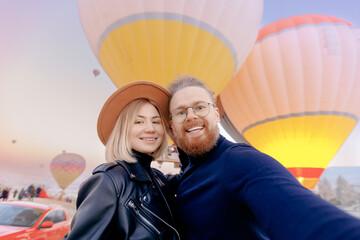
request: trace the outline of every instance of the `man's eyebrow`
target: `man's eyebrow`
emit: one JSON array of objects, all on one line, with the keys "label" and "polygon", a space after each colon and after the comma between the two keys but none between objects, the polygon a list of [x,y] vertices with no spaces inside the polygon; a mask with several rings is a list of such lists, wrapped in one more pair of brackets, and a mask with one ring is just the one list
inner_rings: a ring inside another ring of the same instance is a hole
[{"label": "man's eyebrow", "polygon": [[207,101],[199,100],[201,101],[197,101],[193,103],[189,106],[183,105],[181,105],[173,109],[173,110],[178,109],[186,108],[191,107],[197,104],[202,102],[206,102]]},{"label": "man's eyebrow", "polygon": [[185,105],[181,105],[177,107],[172,110],[179,109],[185,108]]}]

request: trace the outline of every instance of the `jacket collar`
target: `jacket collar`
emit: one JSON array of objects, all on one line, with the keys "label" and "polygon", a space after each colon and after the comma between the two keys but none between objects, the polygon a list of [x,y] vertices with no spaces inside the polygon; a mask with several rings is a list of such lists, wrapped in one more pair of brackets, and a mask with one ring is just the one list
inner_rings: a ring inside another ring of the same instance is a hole
[{"label": "jacket collar", "polygon": [[117,164],[118,164],[124,167],[124,168],[127,172],[129,175],[130,179],[140,181],[151,181],[150,177],[148,175],[144,169],[139,162],[131,163],[126,162],[122,160],[116,160]]}]

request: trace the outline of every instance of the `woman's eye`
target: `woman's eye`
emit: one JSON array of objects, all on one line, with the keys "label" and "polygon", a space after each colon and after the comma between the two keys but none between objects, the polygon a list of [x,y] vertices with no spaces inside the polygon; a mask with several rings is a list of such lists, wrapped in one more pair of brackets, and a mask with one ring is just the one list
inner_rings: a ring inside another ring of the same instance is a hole
[{"label": "woman's eye", "polygon": [[153,124],[161,124],[161,122],[159,121],[154,121]]},{"label": "woman's eye", "polygon": [[135,124],[141,124],[143,122],[141,120],[137,120],[136,119]]},{"label": "woman's eye", "polygon": [[176,115],[181,116],[185,114],[185,111],[179,111],[179,113],[178,111]]}]

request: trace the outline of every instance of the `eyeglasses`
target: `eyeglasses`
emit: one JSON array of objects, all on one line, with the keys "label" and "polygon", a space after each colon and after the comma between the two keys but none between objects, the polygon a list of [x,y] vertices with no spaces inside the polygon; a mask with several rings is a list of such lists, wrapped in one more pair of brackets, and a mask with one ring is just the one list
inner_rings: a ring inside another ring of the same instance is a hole
[{"label": "eyeglasses", "polygon": [[215,106],[215,105],[211,103],[203,102],[198,102],[200,103],[196,103],[194,106],[185,108],[178,108],[174,110],[170,113],[170,118],[174,121],[179,123],[183,122],[186,118],[188,114],[188,111],[186,111],[190,108],[193,110],[194,114],[200,117],[205,117],[209,114],[210,110],[210,106],[216,107]]}]

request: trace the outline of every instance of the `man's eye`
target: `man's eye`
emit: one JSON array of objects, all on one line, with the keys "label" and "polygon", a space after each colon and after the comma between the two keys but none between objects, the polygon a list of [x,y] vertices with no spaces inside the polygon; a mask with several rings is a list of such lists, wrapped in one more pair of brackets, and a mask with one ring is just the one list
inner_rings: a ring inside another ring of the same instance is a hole
[{"label": "man's eye", "polygon": [[195,109],[195,111],[199,111],[203,110],[206,106],[204,105],[198,105],[194,107]]}]

